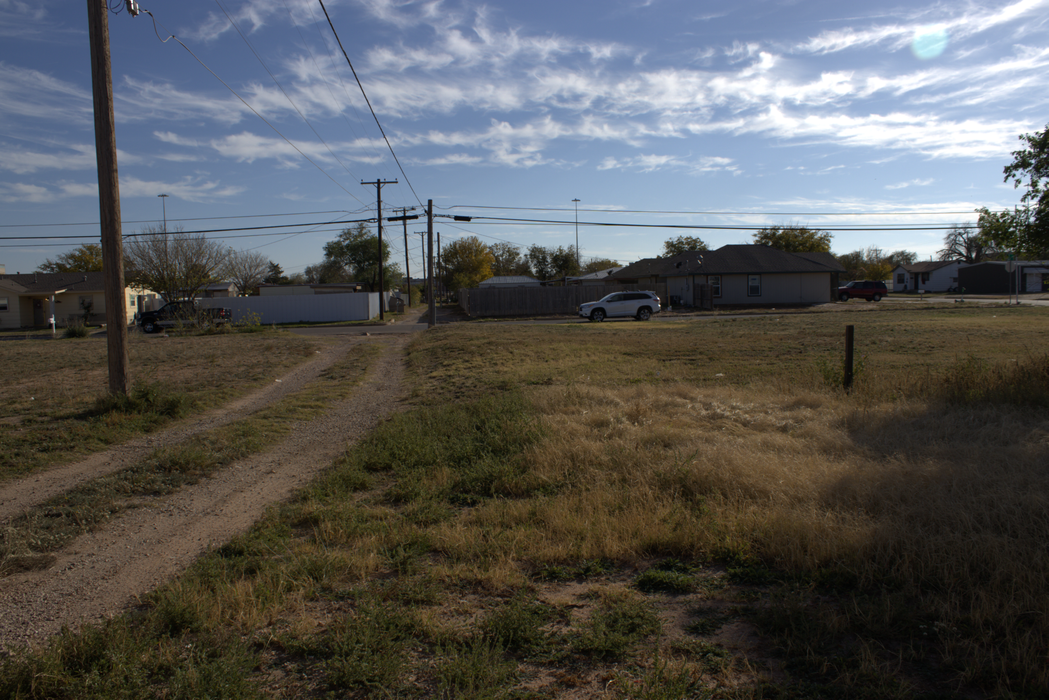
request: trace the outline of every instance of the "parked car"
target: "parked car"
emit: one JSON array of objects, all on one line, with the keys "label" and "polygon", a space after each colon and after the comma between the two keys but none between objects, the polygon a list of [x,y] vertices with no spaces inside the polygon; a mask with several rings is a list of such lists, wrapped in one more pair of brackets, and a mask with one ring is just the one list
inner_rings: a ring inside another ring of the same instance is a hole
[{"label": "parked car", "polygon": [[858,298],[876,302],[880,301],[888,292],[886,285],[882,282],[878,281],[868,281],[853,281],[844,286],[838,288],[838,298],[842,301],[847,301],[851,298]]},{"label": "parked car", "polygon": [[186,327],[201,327],[229,323],[232,319],[232,310],[224,308],[201,308],[193,301],[187,300],[169,302],[157,310],[144,312],[140,315],[139,323],[145,333],[157,333],[165,328]]},{"label": "parked car", "polygon": [[579,315],[588,318],[594,322],[600,322],[606,318],[621,317],[633,317],[643,321],[649,320],[652,314],[660,312],[660,300],[657,294],[651,291],[629,291],[625,292],[615,292],[606,296],[598,301],[585,303],[579,306]]}]

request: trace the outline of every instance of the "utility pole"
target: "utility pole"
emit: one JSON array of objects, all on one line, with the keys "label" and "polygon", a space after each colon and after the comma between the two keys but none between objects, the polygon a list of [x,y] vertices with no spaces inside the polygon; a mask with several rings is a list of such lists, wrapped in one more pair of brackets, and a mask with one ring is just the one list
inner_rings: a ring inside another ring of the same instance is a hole
[{"label": "utility pole", "polygon": [[[402,221],[404,228],[405,262],[406,260],[406,274],[408,282],[408,296],[409,308],[411,305],[411,283],[409,262],[407,240],[407,220],[412,219],[419,219],[418,215],[407,216],[407,212],[409,208],[401,208],[402,216],[398,217],[390,217],[386,221]],[[410,209],[413,210],[416,208],[412,207]]]},{"label": "utility pole", "polygon": [[433,217],[432,198],[427,203],[427,234],[429,250],[429,254],[427,258],[428,281],[427,282],[427,295],[429,307],[429,322],[428,327],[432,328],[436,326],[436,307],[434,295],[434,276]]},{"label": "utility pole", "polygon": [[426,288],[428,276],[427,277],[426,266],[426,231],[412,232],[420,236],[421,258],[423,262],[423,271],[422,284],[424,289]]},{"label": "utility pole", "polygon": [[575,249],[577,261],[577,274],[581,274],[580,258],[579,253],[578,224],[578,203],[582,200],[576,198],[572,200],[575,205]]},{"label": "utility pole", "polygon": [[167,194],[159,194],[157,198],[162,198],[163,225],[163,233],[167,234],[166,221],[166,199],[170,196]]},{"label": "utility pole", "polygon": [[108,27],[108,0],[87,0],[93,93],[93,101],[99,198],[105,303],[106,310],[109,389],[111,394],[128,395],[130,382],[127,321],[122,249],[118,172]]},{"label": "utility pole", "polygon": [[[437,249],[437,265],[436,269],[438,278],[443,277],[443,271],[441,257],[441,251],[440,232],[435,233],[437,237],[436,241]],[[441,285],[440,279],[438,279],[438,285]],[[442,299],[443,297],[443,291],[442,293]]]},{"label": "utility pole", "polygon": [[377,228],[379,269],[378,273],[379,285],[380,320],[384,322],[384,260],[382,240],[382,221],[381,190],[382,186],[388,184],[398,184],[397,180],[387,181],[381,180],[377,180],[373,182],[367,182],[361,181],[361,185],[375,185],[377,190]]}]

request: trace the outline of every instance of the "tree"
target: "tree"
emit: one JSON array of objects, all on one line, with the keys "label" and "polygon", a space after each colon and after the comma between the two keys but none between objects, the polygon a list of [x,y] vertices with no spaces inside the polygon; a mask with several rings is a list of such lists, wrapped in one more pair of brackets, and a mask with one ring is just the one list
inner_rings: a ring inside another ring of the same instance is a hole
[{"label": "tree", "polygon": [[235,284],[240,296],[247,296],[253,293],[257,294],[259,285],[264,282],[270,269],[271,262],[262,254],[252,251],[231,251],[226,268],[226,277]]},{"label": "tree", "polygon": [[995,257],[998,251],[994,244],[976,228],[970,226],[956,225],[944,235],[944,248],[939,251],[938,256],[941,261],[958,261],[971,264]]},{"label": "tree", "polygon": [[[378,237],[363,222],[359,222],[355,227],[346,229],[340,233],[337,239],[324,245],[325,259],[325,272],[328,279],[339,269],[349,272],[355,282],[368,285],[369,291],[378,291],[380,275]],[[387,263],[381,269],[383,288],[388,290],[393,288],[401,276],[400,267],[394,263]],[[390,261],[390,251],[388,240],[383,240],[383,261]]]},{"label": "tree", "polygon": [[668,240],[664,242],[664,254],[659,257],[668,258],[683,253],[693,251],[705,252],[709,249],[706,243],[699,238],[692,236],[681,235],[676,238]]},{"label": "tree", "polygon": [[620,265],[617,261],[605,258],[598,258],[594,257],[587,260],[581,272],[584,274],[588,274],[616,267],[620,267]]},{"label": "tree", "polygon": [[542,281],[571,276],[576,276],[580,273],[574,246],[564,247],[544,247],[537,245],[531,245],[528,250],[526,258],[532,276]]},{"label": "tree", "polygon": [[284,273],[280,265],[274,262],[270,262],[267,274],[263,281],[268,284],[274,284],[278,285],[285,284],[289,284],[289,279]]},{"label": "tree", "polygon": [[124,246],[125,280],[130,284],[152,290],[168,301],[195,297],[208,284],[215,280],[224,270],[231,251],[217,241],[208,240],[203,234],[193,234],[180,232],[167,233],[154,226],[147,226],[142,233],[129,239]]},{"label": "tree", "polygon": [[764,228],[754,234],[753,239],[755,244],[765,245],[791,253],[810,252],[830,252],[832,236],[827,232],[796,225],[776,226]]},{"label": "tree", "polygon": [[1021,199],[1023,206],[1011,216],[1011,223],[1015,226],[1023,224],[1024,229],[1015,231],[1014,238],[1028,248],[1036,250],[1044,250],[1049,248],[1049,189],[1046,184],[1049,179],[1049,125],[1043,131],[1032,134],[1023,134],[1018,137],[1027,146],[1012,153],[1013,162],[1003,169],[1005,182],[1012,181],[1014,188],[1024,187],[1026,190]]},{"label": "tree", "polygon": [[100,244],[84,244],[72,251],[58,256],[53,260],[48,258],[39,268],[38,272],[51,273],[60,273],[102,271],[103,267],[102,250]]},{"label": "tree", "polygon": [[508,242],[497,242],[489,246],[489,250],[493,256],[492,275],[497,276],[528,275],[530,271],[527,262],[522,256],[519,248]]},{"label": "tree", "polygon": [[464,288],[475,288],[482,281],[492,277],[492,269],[494,257],[489,247],[476,237],[472,236],[456,240],[444,247],[442,254],[442,280],[448,289],[455,291]]},{"label": "tree", "polygon": [[1049,257],[1049,237],[1039,236],[1038,230],[1032,223],[1033,212],[1031,207],[1016,207],[1011,211],[992,212],[986,208],[977,209],[979,234],[986,246],[995,250],[1000,254],[1006,252],[1028,259],[1043,259]]},{"label": "tree", "polygon": [[878,246],[869,246],[868,248],[854,251],[846,254],[836,256],[839,262],[847,270],[843,275],[843,279],[848,280],[858,279],[879,280],[887,279],[898,265],[912,264],[918,257],[914,252],[902,250],[886,254]]}]

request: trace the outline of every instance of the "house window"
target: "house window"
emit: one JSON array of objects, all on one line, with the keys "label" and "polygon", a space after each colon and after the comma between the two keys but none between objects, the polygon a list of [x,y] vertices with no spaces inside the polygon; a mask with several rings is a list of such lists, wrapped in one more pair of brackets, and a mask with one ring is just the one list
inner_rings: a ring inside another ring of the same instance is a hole
[{"label": "house window", "polygon": [[711,288],[712,297],[717,298],[721,297],[721,275],[713,275],[708,277],[708,282]]},{"label": "house window", "polygon": [[8,302],[9,304],[8,298],[0,298],[0,312],[8,311]]},{"label": "house window", "polygon": [[748,275],[748,297],[761,297],[761,275]]},{"label": "house window", "polygon": [[896,277],[896,283],[899,284],[904,284],[905,282],[905,273],[898,273]]},{"label": "house window", "polygon": [[922,272],[924,273],[921,273],[921,281],[923,284],[928,283],[929,279],[930,273],[926,272]]}]

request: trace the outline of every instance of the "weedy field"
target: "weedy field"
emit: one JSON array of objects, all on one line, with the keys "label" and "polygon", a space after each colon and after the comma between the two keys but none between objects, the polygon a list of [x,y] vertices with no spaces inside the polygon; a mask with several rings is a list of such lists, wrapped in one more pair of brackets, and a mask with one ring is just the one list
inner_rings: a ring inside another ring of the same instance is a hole
[{"label": "weedy field", "polygon": [[316,343],[290,334],[260,333],[231,333],[151,339],[134,333],[129,340],[130,365],[134,386],[130,403],[119,407],[102,398],[108,386],[107,349],[105,338],[43,340],[5,340],[0,343],[0,360],[4,367],[4,380],[0,386],[0,481],[25,474],[39,468],[102,449],[147,432],[151,432],[176,419],[220,405],[259,386],[316,353]]},{"label": "weedy field", "polygon": [[[101,627],[63,634],[44,649],[14,653],[0,667],[0,697],[166,697],[851,698],[1044,697],[1049,690],[1049,417],[1049,312],[1038,308],[885,308],[872,313],[769,316],[734,320],[522,326],[462,324],[427,331],[408,355],[416,407],[387,422],[338,460],[321,480],[151,597],[141,610]],[[856,324],[858,378],[848,395],[839,387],[845,322]]]}]

